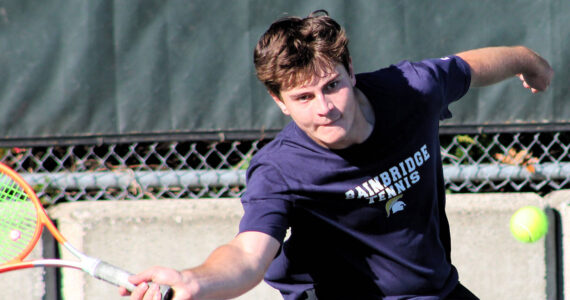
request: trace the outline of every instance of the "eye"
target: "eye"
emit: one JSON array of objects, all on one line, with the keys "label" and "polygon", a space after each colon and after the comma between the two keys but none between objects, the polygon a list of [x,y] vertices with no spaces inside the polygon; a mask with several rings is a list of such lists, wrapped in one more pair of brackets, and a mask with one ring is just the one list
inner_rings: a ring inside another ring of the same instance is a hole
[{"label": "eye", "polygon": [[309,101],[312,97],[311,95],[307,94],[303,95],[301,95],[297,97],[295,97],[295,100],[302,102],[304,102]]},{"label": "eye", "polygon": [[327,85],[327,89],[329,90],[333,90],[339,86],[339,81],[336,80],[331,82]]}]

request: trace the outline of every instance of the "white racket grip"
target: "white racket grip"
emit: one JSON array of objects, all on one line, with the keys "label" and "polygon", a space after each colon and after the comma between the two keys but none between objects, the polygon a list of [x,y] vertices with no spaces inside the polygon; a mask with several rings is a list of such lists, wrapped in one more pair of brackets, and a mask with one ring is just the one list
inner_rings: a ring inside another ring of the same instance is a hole
[{"label": "white racket grip", "polygon": [[[102,280],[115,285],[125,287],[129,291],[133,291],[136,286],[130,282],[129,283],[128,276],[134,275],[128,272],[103,261],[100,261],[95,267],[93,271],[93,276],[98,279]],[[173,297],[173,292],[170,287],[165,285],[160,285],[160,291],[162,296],[161,300],[169,300]]]}]

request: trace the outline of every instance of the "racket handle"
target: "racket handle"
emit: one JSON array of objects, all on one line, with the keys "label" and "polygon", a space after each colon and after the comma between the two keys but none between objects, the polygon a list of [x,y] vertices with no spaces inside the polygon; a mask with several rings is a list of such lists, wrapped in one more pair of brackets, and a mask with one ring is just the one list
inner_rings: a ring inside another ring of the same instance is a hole
[{"label": "racket handle", "polygon": [[[128,272],[103,261],[100,261],[95,267],[93,271],[93,276],[96,278],[118,286],[123,286],[129,291],[133,291],[136,286],[130,282],[129,283],[128,277],[134,274]],[[172,299],[173,295],[173,290],[169,286],[165,285],[160,285],[160,291],[162,295],[162,300],[168,300]]]}]

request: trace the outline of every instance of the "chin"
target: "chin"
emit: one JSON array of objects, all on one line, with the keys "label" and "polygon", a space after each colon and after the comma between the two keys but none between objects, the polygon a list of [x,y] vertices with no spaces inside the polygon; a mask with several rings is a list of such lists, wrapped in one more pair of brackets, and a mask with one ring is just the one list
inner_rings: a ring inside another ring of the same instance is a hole
[{"label": "chin", "polygon": [[344,148],[346,146],[342,146],[346,143],[344,137],[337,137],[339,138],[335,138],[321,139],[321,143],[328,147],[329,148],[333,149],[336,148],[336,149],[340,148]]},{"label": "chin", "polygon": [[313,136],[313,139],[319,141],[320,144],[324,145],[329,148],[333,148],[336,145],[343,144],[347,138],[346,131],[341,127],[330,127],[326,128],[319,128],[322,130]]}]

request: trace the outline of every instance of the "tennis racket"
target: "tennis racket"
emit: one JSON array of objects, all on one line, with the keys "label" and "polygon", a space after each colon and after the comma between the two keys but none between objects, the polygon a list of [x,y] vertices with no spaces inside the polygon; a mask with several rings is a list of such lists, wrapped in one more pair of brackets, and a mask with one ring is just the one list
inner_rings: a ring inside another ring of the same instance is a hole
[{"label": "tennis racket", "polygon": [[[82,270],[92,276],[118,286],[122,286],[131,291],[136,287],[128,281],[128,277],[132,274],[110,264],[84,254],[71,245],[61,234],[49,218],[34,191],[19,174],[4,164],[0,162],[0,273],[15,270],[36,267],[68,267]],[[78,261],[69,261],[58,259],[43,259],[23,261],[36,245],[39,240],[44,227],[48,229],[55,239],[71,253],[79,259]],[[167,286],[160,286],[163,300],[170,300],[173,295],[172,289]]]}]

